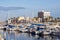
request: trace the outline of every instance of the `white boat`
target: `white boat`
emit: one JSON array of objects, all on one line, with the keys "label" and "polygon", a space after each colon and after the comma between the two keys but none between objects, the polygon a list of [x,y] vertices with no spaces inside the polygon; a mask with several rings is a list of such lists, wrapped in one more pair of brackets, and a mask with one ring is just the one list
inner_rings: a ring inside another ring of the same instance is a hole
[{"label": "white boat", "polygon": [[51,35],[60,36],[60,28],[56,28],[54,29],[51,30]]},{"label": "white boat", "polygon": [[43,35],[47,35],[51,34],[51,31],[43,31]]},{"label": "white boat", "polygon": [[18,26],[17,30],[21,32],[28,32],[29,28],[25,26]]},{"label": "white boat", "polygon": [[4,29],[5,27],[4,26],[0,26],[0,30]]},{"label": "white boat", "polygon": [[41,31],[36,31],[36,35],[50,35],[51,33],[51,31],[49,30],[39,30]]},{"label": "white boat", "polygon": [[18,30],[24,33],[24,32],[28,32],[29,30],[29,28],[18,28]]},{"label": "white boat", "polygon": [[53,32],[52,35],[56,36],[60,36],[60,32]]},{"label": "white boat", "polygon": [[12,31],[16,31],[17,30],[16,26],[15,28],[7,28],[7,30]]}]

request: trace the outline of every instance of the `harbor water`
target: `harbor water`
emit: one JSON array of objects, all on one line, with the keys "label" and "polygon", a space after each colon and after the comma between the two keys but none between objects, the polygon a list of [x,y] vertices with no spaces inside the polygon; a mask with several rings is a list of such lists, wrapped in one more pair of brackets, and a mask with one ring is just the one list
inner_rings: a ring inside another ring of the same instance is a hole
[{"label": "harbor water", "polygon": [[6,40],[60,40],[60,37],[58,36],[44,36],[32,35],[28,33],[21,33],[17,31],[6,31],[0,30],[0,34],[2,37],[3,38]]}]

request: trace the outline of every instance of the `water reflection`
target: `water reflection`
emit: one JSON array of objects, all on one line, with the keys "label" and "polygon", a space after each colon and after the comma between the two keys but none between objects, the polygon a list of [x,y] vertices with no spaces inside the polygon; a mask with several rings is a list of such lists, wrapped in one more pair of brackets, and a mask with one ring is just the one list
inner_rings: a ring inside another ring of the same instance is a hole
[{"label": "water reflection", "polygon": [[0,37],[1,39],[0,40],[4,40],[2,39],[6,40],[6,32],[2,30],[0,30]]},{"label": "water reflection", "polygon": [[1,31],[0,29],[0,34],[4,36],[1,37],[6,38],[6,40],[60,40],[60,37],[56,36],[43,36],[41,37],[37,35],[33,35],[26,33],[22,33],[15,31]]}]

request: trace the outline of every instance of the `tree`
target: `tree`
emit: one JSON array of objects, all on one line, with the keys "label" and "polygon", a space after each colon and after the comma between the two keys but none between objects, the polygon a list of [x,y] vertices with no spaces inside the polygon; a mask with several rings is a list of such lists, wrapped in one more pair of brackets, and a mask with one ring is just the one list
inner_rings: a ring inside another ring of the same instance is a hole
[{"label": "tree", "polygon": [[53,17],[51,16],[47,16],[49,17],[45,18],[45,22],[49,22],[49,21],[53,20]]}]

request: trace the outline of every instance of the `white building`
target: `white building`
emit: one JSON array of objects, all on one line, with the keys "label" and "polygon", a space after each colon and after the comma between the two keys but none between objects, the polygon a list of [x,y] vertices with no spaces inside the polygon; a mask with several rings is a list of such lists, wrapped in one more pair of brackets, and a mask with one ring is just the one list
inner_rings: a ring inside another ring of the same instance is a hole
[{"label": "white building", "polygon": [[50,12],[46,11],[40,11],[42,12],[38,12],[38,16],[40,19],[41,17],[43,21],[44,19],[49,17],[50,16]]},{"label": "white building", "polygon": [[8,19],[8,24],[12,23],[11,22],[11,19]]},{"label": "white building", "polygon": [[50,12],[44,12],[43,16],[44,14],[44,18],[46,18],[50,16]]}]

